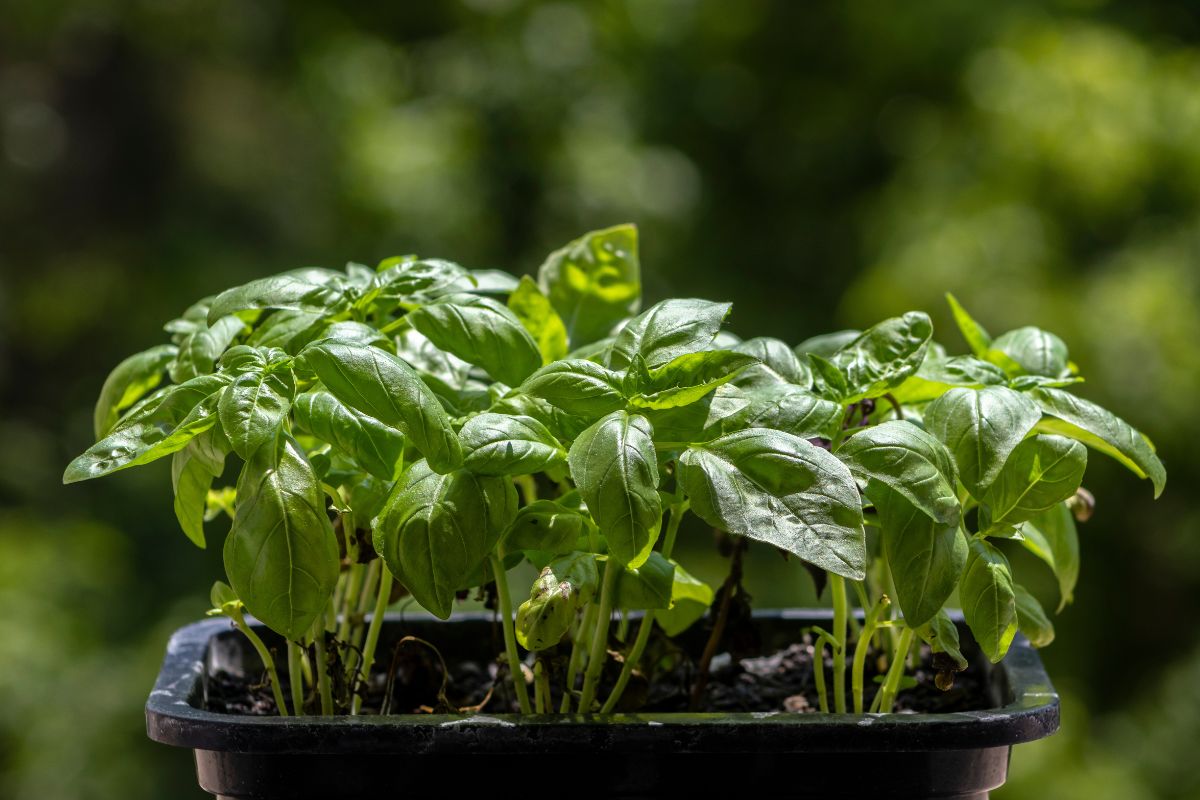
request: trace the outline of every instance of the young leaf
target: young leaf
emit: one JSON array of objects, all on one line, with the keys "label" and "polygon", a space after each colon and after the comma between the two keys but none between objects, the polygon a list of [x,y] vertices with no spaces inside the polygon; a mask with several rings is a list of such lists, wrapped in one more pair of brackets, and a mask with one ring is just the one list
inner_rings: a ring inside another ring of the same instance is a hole
[{"label": "young leaf", "polygon": [[463,469],[440,475],[422,460],[414,463],[399,481],[374,524],[374,547],[384,559],[389,569],[423,607],[440,618],[448,619],[457,592],[491,552],[516,513],[517,499],[511,482],[506,479],[480,476]]},{"label": "young leaf", "polygon": [[702,618],[713,602],[715,594],[712,587],[689,574],[678,563],[672,560],[674,571],[669,608],[658,611],[654,616],[654,620],[667,635],[673,637],[680,634]]},{"label": "young leaf", "polygon": [[986,359],[988,352],[991,348],[992,339],[983,327],[975,321],[958,301],[953,294],[947,293],[946,298],[960,332],[976,358]]},{"label": "young leaf", "polygon": [[797,385],[803,388],[809,388],[812,384],[813,376],[808,364],[803,360],[782,340],[769,337],[758,337],[742,341],[731,348],[735,352],[747,354],[759,360],[762,364],[745,369],[737,379],[738,384],[742,386],[755,385],[766,383],[781,383]]},{"label": "young leaf", "polygon": [[307,635],[314,621],[323,614],[334,589],[339,571],[338,549],[319,482],[301,447],[289,437],[281,437],[277,444],[256,449],[247,462],[238,481],[236,514],[224,546],[224,564],[230,583],[249,611],[273,630],[295,642]]},{"label": "young leaf", "polygon": [[289,371],[266,372],[257,369],[241,373],[220,397],[217,409],[222,427],[234,451],[244,459],[249,460],[254,451],[265,444],[274,443],[290,410],[295,391],[294,381]]},{"label": "young leaf", "polygon": [[991,662],[998,663],[1008,651],[1018,627],[1015,591],[1009,564],[1004,554],[983,539],[972,538],[969,544],[969,554],[960,587],[960,595],[965,619],[981,649]]},{"label": "young leaf", "polygon": [[1034,327],[1024,327],[1003,334],[993,341],[989,356],[993,358],[995,353],[1001,353],[1017,365],[1024,373],[1051,378],[1062,378],[1070,374],[1067,346],[1058,336]]},{"label": "young leaf", "polygon": [[519,384],[542,365],[542,356],[534,339],[510,310],[494,299],[467,294],[453,294],[421,307],[409,313],[406,318],[410,324],[438,347],[469,363],[479,366],[495,380],[511,385]]},{"label": "young leaf", "polygon": [[862,331],[854,329],[848,329],[840,331],[814,336],[802,342],[795,347],[794,351],[798,356],[803,357],[814,355],[827,359],[835,353],[861,336]]},{"label": "young leaf", "polygon": [[960,508],[955,488],[955,474],[950,454],[942,443],[930,434],[907,421],[889,421],[854,434],[840,446],[838,454],[847,464],[853,474],[865,480],[874,479],[905,496],[913,504],[934,519],[946,525],[957,526],[960,518]]},{"label": "young leaf", "polygon": [[641,297],[640,271],[637,246],[637,228],[632,225],[623,225],[589,233],[549,255],[538,271],[538,284],[565,324],[571,346],[579,347],[607,336],[618,322],[637,311]]},{"label": "young leaf", "polygon": [[958,388],[952,389],[928,406],[924,413],[924,423],[927,429],[948,447],[953,458],[959,478],[975,498],[979,498],[995,479],[1013,451],[1042,417],[1036,402],[1026,395],[1001,386],[990,386],[979,390]]},{"label": "young leaf", "polygon": [[920,367],[923,361],[932,335],[932,324],[928,316],[921,312],[908,312],[902,316],[886,320],[872,327],[830,357],[829,361],[845,376],[849,391],[842,403],[881,396],[901,384]]},{"label": "young leaf", "polygon": [[618,579],[614,606],[626,610],[667,609],[671,603],[675,564],[656,551],[652,551],[644,563],[635,568],[628,567],[623,570]]},{"label": "young leaf", "polygon": [[508,299],[508,307],[533,337],[542,356],[542,363],[546,364],[565,358],[568,352],[568,339],[565,325],[546,296],[538,288],[536,283],[529,276],[523,276],[520,282]]},{"label": "young leaf", "polygon": [[1002,385],[1008,382],[1008,374],[993,364],[968,356],[959,356],[948,358],[935,358],[928,355],[917,372],[894,390],[892,394],[901,404],[914,404],[935,400],[954,387],[978,389],[994,385]]},{"label": "young leaf", "polygon": [[[329,315],[333,315],[345,310],[348,304],[340,281],[344,279],[340,274],[327,271],[304,270],[267,277],[224,291],[213,300],[208,311],[208,322],[212,326],[225,316],[252,309],[282,309],[313,312]],[[338,278],[331,280],[325,273]]]},{"label": "young leaf", "polygon": [[565,554],[574,550],[580,538],[586,534],[586,520],[579,512],[554,501],[542,499],[521,508],[502,536],[503,545],[506,552],[531,551]]},{"label": "young leaf", "polygon": [[865,576],[865,536],[858,488],[846,466],[828,452],[790,434],[766,429],[752,429],[733,433],[686,450],[679,459],[676,474],[680,487],[690,500],[692,510],[707,523],[731,533],[772,544],[822,568],[857,581]]},{"label": "young leaf", "polygon": [[709,441],[725,433],[747,427],[742,420],[746,411],[751,405],[751,400],[746,393],[727,383],[697,401],[688,405],[658,410],[648,409],[644,412],[652,424],[657,442],[695,443]]},{"label": "young leaf", "polygon": [[622,380],[619,374],[591,361],[583,360],[567,360],[555,362],[540,369],[532,375],[519,387],[518,391],[543,400],[569,414],[589,419],[595,419],[625,407],[625,400],[622,390]]},{"label": "young leaf", "polygon": [[1156,498],[1161,494],[1166,482],[1166,471],[1149,441],[1139,432],[1127,423],[1102,407],[1060,389],[1044,387],[1035,389],[1031,393],[1042,409],[1052,419],[1044,419],[1038,426],[1039,431],[1071,437],[1114,458],[1142,478],[1150,478]]},{"label": "young leaf", "polygon": [[721,350],[682,354],[661,367],[650,371],[646,379],[640,382],[639,390],[629,398],[630,405],[636,408],[662,409],[688,405],[699,400],[717,388],[733,379],[745,367],[758,363],[754,357],[744,354]]},{"label": "young leaf", "polygon": [[160,345],[126,358],[109,374],[104,383],[94,410],[94,431],[97,439],[101,438],[110,431],[119,419],[120,413],[156,387],[161,381],[167,366],[177,355],[179,349],[171,345]]},{"label": "young leaf", "polygon": [[520,644],[528,650],[535,651],[545,649],[558,643],[566,633],[580,608],[590,602],[598,587],[599,579],[595,556],[589,553],[574,552],[552,562],[543,569],[531,590],[529,600],[521,604],[516,615],[516,635]]},{"label": "young leaf", "polygon": [[99,477],[119,470],[144,464],[182,449],[192,439],[217,423],[216,410],[219,394],[227,386],[228,378],[222,375],[205,375],[180,384],[169,386],[133,407],[116,425],[110,433],[71,462],[62,477],[65,484]]},{"label": "young leaf", "polygon": [[212,373],[221,355],[245,328],[244,322],[235,316],[226,316],[218,319],[209,326],[204,327],[182,339],[176,359],[168,366],[170,377],[176,383],[182,383],[196,377]]},{"label": "young leaf", "polygon": [[1053,624],[1036,598],[1022,586],[1018,584],[1014,584],[1018,625],[1019,630],[1029,639],[1031,645],[1037,648],[1048,646],[1056,638]]},{"label": "young leaf", "polygon": [[572,477],[592,517],[607,540],[611,557],[623,565],[634,569],[644,563],[658,535],[662,513],[661,502],[657,491],[659,476],[651,426],[645,417],[618,410],[602,418],[582,433],[571,446],[568,457]]},{"label": "young leaf", "polygon": [[245,341],[249,345],[259,347],[277,347],[292,355],[296,354],[301,348],[322,335],[328,325],[325,315],[319,312],[282,309],[270,313],[250,334]]},{"label": "young leaf", "polygon": [[933,653],[945,653],[953,659],[959,671],[965,670],[969,663],[961,652],[960,641],[957,627],[945,610],[941,608],[930,621],[915,630],[924,642],[929,644]]},{"label": "young leaf", "polygon": [[967,559],[967,543],[956,526],[939,523],[916,507],[897,491],[875,482],[867,490],[878,511],[886,557],[892,573],[899,605],[907,626],[914,628],[923,625],[934,617],[954,591]]},{"label": "young leaf", "polygon": [[214,479],[223,473],[226,452],[216,429],[211,429],[191,440],[185,447],[174,454],[172,462],[172,482],[175,514],[185,535],[197,546],[203,549],[206,545],[203,523],[206,515],[208,493]]},{"label": "young leaf", "polygon": [[297,396],[293,407],[297,424],[323,441],[330,444],[349,457],[370,474],[385,481],[394,480],[400,463],[405,439],[401,432],[351,408],[326,391],[316,389]]},{"label": "young leaf", "polygon": [[846,377],[838,367],[823,357],[815,353],[810,353],[806,357],[813,371],[814,377],[814,391],[829,400],[836,401],[840,404],[846,404],[853,401],[847,399],[851,391]]},{"label": "young leaf", "polygon": [[459,432],[464,451],[464,467],[480,475],[501,476],[522,475],[540,472],[556,464],[565,463],[566,453],[558,441],[543,424],[528,416],[486,413],[471,417]]},{"label": "young leaf", "polygon": [[426,459],[434,470],[447,472],[458,467],[462,461],[461,447],[448,416],[435,396],[408,365],[398,358],[378,348],[336,341],[324,341],[308,346],[301,355],[331,393],[344,404],[401,432]]},{"label": "young leaf", "polygon": [[1069,603],[1073,601],[1073,591],[1078,578],[1080,562],[1079,541],[1074,517],[1066,503],[1060,503],[1045,511],[1039,513],[1018,527],[1022,535],[1022,545],[1048,565],[1057,578],[1060,596],[1059,613]]},{"label": "young leaf", "polygon": [[610,369],[626,370],[639,354],[649,369],[660,367],[682,355],[708,349],[732,306],[728,303],[718,303],[695,299],[671,299],[659,303],[628,322],[617,335],[609,357]]},{"label": "young leaf", "polygon": [[992,526],[1011,525],[1025,521],[1067,499],[1078,489],[1086,467],[1087,449],[1080,443],[1061,436],[1039,434],[1025,440],[1014,450],[995,480],[981,499],[990,509]]}]

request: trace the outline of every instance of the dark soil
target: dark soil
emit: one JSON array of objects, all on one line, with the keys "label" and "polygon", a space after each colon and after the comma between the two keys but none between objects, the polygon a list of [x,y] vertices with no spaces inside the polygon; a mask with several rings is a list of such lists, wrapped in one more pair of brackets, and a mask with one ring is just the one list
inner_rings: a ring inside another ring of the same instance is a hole
[{"label": "dark soil", "polygon": [[[453,653],[444,654],[450,666],[444,690],[440,658],[430,645],[409,641],[379,651],[377,668],[366,691],[363,713],[453,713],[476,710],[498,713],[518,710],[508,684],[506,661],[453,660]],[[714,657],[700,712],[818,712],[819,706],[813,673],[813,647],[807,634],[802,641],[764,655],[734,656],[728,649]],[[656,638],[643,657],[643,664],[654,664],[653,681],[636,672],[625,691],[619,710],[629,712],[687,712],[698,659],[664,637]],[[985,709],[995,705],[986,694],[983,675],[975,660],[967,670],[954,676],[953,687],[946,691],[937,688],[928,647],[922,646],[914,684],[903,689],[896,699],[896,713],[943,713]],[[276,713],[271,690],[257,675],[249,678],[218,671],[206,680],[206,707],[213,712],[270,716]],[[550,671],[555,711],[558,705],[569,650],[564,646],[545,655],[544,667]],[[867,659],[865,698],[867,708],[877,691],[878,655],[873,652]],[[602,681],[601,698],[605,697],[621,668],[615,652]],[[824,662],[827,690],[832,692],[831,660],[827,649]],[[846,678],[849,687],[851,666],[847,663]],[[729,649],[742,651],[735,640]]]}]

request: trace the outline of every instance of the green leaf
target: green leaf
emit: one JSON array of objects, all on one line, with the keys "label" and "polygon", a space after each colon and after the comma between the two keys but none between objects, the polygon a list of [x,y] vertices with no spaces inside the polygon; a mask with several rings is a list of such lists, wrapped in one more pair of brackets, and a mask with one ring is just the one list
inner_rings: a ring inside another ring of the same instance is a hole
[{"label": "green leaf", "polygon": [[313,622],[324,613],[335,587],[340,567],[337,543],[324,505],[324,497],[314,471],[297,442],[282,436],[277,445],[258,448],[247,462],[238,481],[236,513],[224,546],[224,563],[229,582],[248,610],[274,631],[296,642],[308,634]]},{"label": "green leaf", "polygon": [[181,384],[169,386],[136,405],[116,424],[110,433],[71,462],[62,477],[65,484],[99,477],[119,470],[144,464],[182,449],[191,439],[215,425],[217,421],[216,409],[220,392],[225,389],[228,379],[224,376],[206,374]]},{"label": "green leaf", "polygon": [[530,592],[530,599],[520,605],[516,617],[516,637],[521,645],[531,651],[542,650],[556,645],[567,632],[579,609],[591,601],[599,584],[598,571],[595,556],[589,553],[574,552],[552,562],[541,571]]},{"label": "green leaf", "polygon": [[410,327],[402,330],[395,337],[397,355],[422,375],[432,377],[442,382],[452,389],[462,389],[468,381],[471,365],[455,356],[440,349],[421,333]]},{"label": "green leaf", "polygon": [[172,482],[175,514],[185,535],[197,546],[203,549],[206,545],[203,524],[206,512],[208,493],[215,478],[223,473],[226,451],[216,429],[210,429],[191,440],[185,447],[174,454],[172,462]]},{"label": "green leaf", "polygon": [[542,365],[542,356],[534,339],[510,310],[494,299],[467,294],[453,294],[410,312],[405,319],[436,346],[469,363],[479,366],[495,380],[511,385],[519,384]]},{"label": "green leaf", "polygon": [[94,410],[94,431],[98,439],[109,433],[118,420],[121,412],[130,406],[156,387],[161,381],[167,366],[178,355],[178,348],[171,345],[160,345],[129,357],[115,367],[105,380]]},{"label": "green leaf", "polygon": [[622,328],[613,344],[609,359],[610,369],[626,370],[633,362],[635,356],[641,356],[647,367],[653,369],[664,365],[682,355],[708,349],[731,308],[730,304],[694,299],[669,299],[657,304],[631,320]]},{"label": "green leaf", "polygon": [[508,299],[508,307],[532,336],[535,341],[542,356],[542,363],[547,364],[566,357],[568,352],[568,338],[565,325],[546,296],[538,288],[536,283],[529,276],[523,276],[520,282]]},{"label": "green leaf", "polygon": [[506,479],[480,476],[463,469],[444,474],[435,473],[423,459],[413,464],[397,484],[374,524],[374,547],[384,559],[389,569],[424,608],[442,619],[449,618],[457,591],[491,552],[516,513],[517,499],[512,483]]},{"label": "green leaf", "polygon": [[1025,440],[1014,450],[995,480],[980,500],[990,508],[992,526],[1012,525],[1027,520],[1072,496],[1080,485],[1087,463],[1087,450],[1081,443],[1060,436],[1039,434]]},{"label": "green leaf", "polygon": [[752,403],[745,392],[727,383],[697,401],[688,405],[658,410],[648,409],[644,412],[653,426],[656,442],[693,443],[709,441],[725,433],[747,427],[742,422],[744,414]]},{"label": "green leaf", "polygon": [[244,322],[235,316],[227,316],[216,320],[210,327],[205,327],[187,336],[181,341],[176,359],[169,365],[169,373],[174,383],[182,383],[196,377],[212,373],[222,354],[245,328]]},{"label": "green leaf", "polygon": [[588,419],[595,419],[625,407],[626,402],[622,390],[622,379],[619,374],[591,361],[583,360],[566,360],[552,363],[540,369],[532,375],[519,387],[518,391],[543,400],[569,414]]},{"label": "green leaf", "polygon": [[1068,436],[1113,457],[1141,478],[1149,478],[1153,485],[1155,498],[1162,494],[1166,481],[1166,471],[1147,438],[1127,423],[1102,407],[1060,389],[1050,388],[1038,388],[1030,392],[1050,419],[1044,419],[1038,426],[1038,431]]},{"label": "green leaf", "polygon": [[636,408],[662,409],[688,405],[701,399],[719,387],[735,378],[741,370],[759,362],[752,356],[731,351],[717,350],[685,354],[677,357],[663,366],[650,371],[637,392],[629,398],[629,404]]},{"label": "green leaf", "polygon": [[536,551],[561,554],[571,552],[579,540],[587,531],[585,518],[577,511],[554,501],[542,499],[522,507],[504,533],[502,540],[505,551]]},{"label": "green leaf", "polygon": [[301,354],[331,394],[348,406],[402,433],[425,458],[434,470],[445,472],[455,469],[462,463],[461,447],[448,416],[436,397],[404,361],[378,348],[343,342],[323,341],[306,347]]},{"label": "green leaf", "polygon": [[945,525],[958,526],[960,518],[960,508],[956,492],[956,478],[950,453],[939,440],[910,422],[895,420],[865,429],[853,435],[841,445],[837,454],[845,460],[852,473],[864,480],[875,479],[903,495],[926,514]]},{"label": "green leaf", "polygon": [[644,563],[635,568],[627,567],[623,569],[617,581],[614,606],[626,610],[667,609],[671,602],[675,567],[673,563],[656,551],[652,551]]},{"label": "green leaf", "polygon": [[266,372],[254,370],[240,374],[221,395],[218,405],[218,412],[221,425],[234,451],[244,459],[249,460],[254,451],[265,444],[274,443],[291,408],[292,399],[295,395],[295,383],[289,371]]},{"label": "green leaf", "polygon": [[925,408],[924,421],[926,428],[949,448],[960,479],[974,497],[979,498],[995,479],[1012,453],[1041,418],[1041,412],[1036,403],[1026,395],[1001,386],[990,386],[979,390],[960,388],[952,389]]},{"label": "green leaf", "polygon": [[826,359],[830,358],[835,353],[861,336],[862,331],[850,329],[814,336],[802,342],[793,349],[798,356],[805,356],[813,354]]},{"label": "green leaf", "polygon": [[231,605],[238,606],[242,605],[238,599],[232,588],[222,581],[217,580],[210,589],[210,601],[215,609],[222,609],[227,606]]},{"label": "green leaf", "polygon": [[1053,624],[1037,599],[1022,586],[1018,584],[1014,584],[1018,625],[1019,630],[1029,639],[1031,645],[1037,648],[1048,646],[1056,638]]},{"label": "green leaf", "polygon": [[481,475],[498,476],[524,475],[540,472],[554,465],[565,463],[566,452],[558,441],[543,424],[530,416],[484,413],[471,418],[459,432],[464,452],[463,467]]},{"label": "green leaf", "polygon": [[315,389],[298,396],[294,404],[295,419],[299,426],[351,458],[369,474],[386,481],[394,480],[402,458],[405,439],[401,432],[343,403],[327,391]]},{"label": "green leaf", "polygon": [[624,566],[635,568],[644,563],[657,537],[661,523],[662,510],[658,489],[659,477],[652,428],[645,417],[618,410],[602,418],[580,434],[569,450],[569,463],[572,477],[593,519],[608,542],[610,555]]},{"label": "green leaf", "polygon": [[1060,596],[1059,613],[1069,603],[1073,601],[1073,591],[1078,578],[1080,563],[1080,551],[1075,519],[1066,503],[1060,503],[1045,511],[1039,513],[1020,525],[1019,529],[1022,535],[1022,545],[1048,565],[1057,578]]},{"label": "green leaf", "polygon": [[571,346],[575,348],[605,337],[617,323],[636,312],[640,304],[641,289],[636,226],[622,225],[589,233],[549,255],[538,271],[538,284],[565,324]]},{"label": "green leaf", "polygon": [[951,308],[954,319],[962,335],[975,357],[981,359],[986,359],[988,352],[991,348],[992,340],[990,336],[982,326],[973,319],[965,309],[952,294],[946,293],[946,299]]},{"label": "green leaf", "polygon": [[929,644],[933,653],[946,653],[954,660],[959,670],[965,670],[968,666],[968,662],[961,650],[959,635],[957,627],[946,611],[941,608],[930,621],[916,629],[916,633],[920,636],[922,640]]},{"label": "green leaf", "polygon": [[807,388],[811,387],[813,378],[811,370],[806,361],[801,359],[786,343],[781,340],[769,337],[758,337],[742,341],[730,349],[752,356],[760,361],[761,365],[752,367],[744,371],[738,378],[738,383],[743,386],[752,384],[781,382]]},{"label": "green leaf", "polygon": [[998,362],[1000,366],[1007,367],[1007,361],[995,358],[995,353],[1001,353],[1013,362],[1025,373],[1052,378],[1062,378],[1070,375],[1067,347],[1063,341],[1055,335],[1035,327],[1024,327],[1006,333],[995,339],[987,357]]},{"label": "green leaf", "polygon": [[1008,559],[998,549],[981,539],[972,537],[967,562],[960,585],[960,595],[965,619],[981,649],[991,662],[998,663],[1008,651],[1018,627],[1015,591]]},{"label": "green leaf", "polygon": [[740,413],[729,417],[722,422],[722,431],[727,432],[742,428],[769,428],[782,431],[806,439],[816,437],[832,439],[841,426],[844,413],[842,405],[822,398],[798,386],[789,384],[759,386],[741,390],[741,396],[750,402]]},{"label": "green leaf", "polygon": [[791,434],[764,429],[752,429],[732,433],[685,451],[679,459],[676,475],[681,488],[691,501],[691,509],[707,523],[731,533],[772,544],[826,570],[856,580],[864,579],[866,556],[860,494],[849,470],[833,455]]},{"label": "green leaf", "polygon": [[1006,384],[1008,380],[1007,374],[997,366],[970,356],[959,356],[948,358],[935,358],[927,356],[918,371],[894,390],[892,394],[901,404],[914,404],[935,400],[953,387],[980,389],[986,386]]},{"label": "green leaf", "polygon": [[473,293],[502,296],[509,295],[517,290],[519,283],[518,279],[509,273],[502,270],[492,269],[474,269],[469,272],[470,278],[474,284],[471,288],[465,290]]},{"label": "green leaf", "polygon": [[921,312],[908,312],[902,316],[886,320],[872,327],[831,356],[829,360],[846,378],[849,393],[842,399],[844,403],[882,396],[901,384],[919,368],[923,361],[932,336],[932,324],[928,316]]},{"label": "green leaf", "polygon": [[703,617],[713,601],[715,594],[712,587],[689,574],[676,561],[671,560],[674,570],[669,608],[656,612],[654,620],[668,636],[673,637],[682,633]]},{"label": "green leaf", "polygon": [[807,359],[814,373],[814,390],[822,396],[842,404],[847,404],[852,401],[847,399],[850,394],[850,388],[845,375],[837,366],[819,355],[814,353],[808,354]]},{"label": "green leaf", "polygon": [[[332,316],[345,310],[348,304],[342,283],[343,276],[329,271],[316,271],[304,270],[264,278],[224,291],[213,300],[208,312],[208,323],[214,326],[222,317],[253,309],[281,309],[314,312]],[[330,280],[325,274],[337,276],[337,280]]]},{"label": "green leaf", "polygon": [[268,313],[246,339],[247,345],[263,347],[276,347],[294,355],[303,347],[323,334],[328,324],[325,314],[319,312],[282,309]]},{"label": "green leaf", "polygon": [[967,558],[967,543],[957,527],[938,522],[912,504],[905,496],[882,484],[873,481],[866,491],[878,511],[886,557],[892,573],[899,605],[907,626],[916,628],[931,620],[950,597],[956,587]]}]

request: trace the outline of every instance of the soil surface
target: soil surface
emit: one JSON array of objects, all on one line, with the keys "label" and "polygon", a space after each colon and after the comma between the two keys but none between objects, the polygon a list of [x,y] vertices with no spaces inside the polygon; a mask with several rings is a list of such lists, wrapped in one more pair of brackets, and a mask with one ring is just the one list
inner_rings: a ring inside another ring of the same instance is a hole
[{"label": "soil surface", "polygon": [[[453,713],[476,710],[497,713],[519,710],[507,680],[507,666],[502,656],[490,661],[456,660],[447,652],[449,675],[443,676],[440,655],[432,644],[410,639],[379,650],[376,669],[366,689],[362,713]],[[742,655],[735,644],[712,659],[709,679],[697,710],[709,712],[777,712],[814,713],[819,711],[811,640],[806,633],[801,641],[765,654]],[[665,637],[655,636],[641,663],[653,666],[653,681],[636,672],[625,691],[618,710],[628,712],[687,712],[699,660]],[[966,671],[953,675],[953,686],[946,691],[939,690],[929,648],[922,645],[915,675],[910,675],[894,706],[897,713],[945,713],[992,708],[979,666],[973,661]],[[215,712],[248,715],[274,715],[276,711],[271,690],[260,675],[242,676],[219,672],[207,677],[206,708]],[[564,646],[545,654],[543,666],[551,675],[553,706],[557,711],[569,650]],[[605,698],[619,671],[620,643],[614,640],[598,697]],[[865,698],[867,708],[878,689],[880,655],[872,652],[867,660]],[[827,690],[832,692],[831,658],[827,649],[824,660]],[[851,669],[847,663],[846,679],[849,686]],[[285,684],[284,696],[291,698]]]}]

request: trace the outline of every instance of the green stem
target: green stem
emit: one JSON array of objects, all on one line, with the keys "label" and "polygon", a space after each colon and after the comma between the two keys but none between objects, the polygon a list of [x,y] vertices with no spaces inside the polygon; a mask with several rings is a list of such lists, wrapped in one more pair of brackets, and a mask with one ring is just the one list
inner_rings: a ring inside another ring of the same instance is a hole
[{"label": "green stem", "polygon": [[293,708],[297,716],[304,715],[304,684],[301,649],[299,644],[288,640],[288,664]]},{"label": "green stem", "polygon": [[880,713],[891,713],[895,699],[899,689],[899,683],[904,673],[906,657],[914,639],[914,630],[904,625],[897,650],[889,667],[881,693],[880,708]]},{"label": "green stem", "polygon": [[230,615],[235,627],[244,634],[259,655],[268,674],[275,702],[280,716],[289,716],[288,706],[286,704],[274,659],[270,651],[261,639],[246,622],[241,611],[237,611]]},{"label": "green stem", "polygon": [[579,707],[580,713],[590,713],[598,687],[599,680],[605,661],[607,639],[616,584],[622,567],[610,558],[606,564],[595,627],[590,648]]},{"label": "green stem", "polygon": [[[386,566],[381,566],[378,591],[375,604],[362,653],[362,664],[360,672],[364,683],[369,682],[371,670],[374,665],[374,658],[385,616],[388,601],[390,597],[393,584],[393,578]],[[352,714],[357,715],[360,711],[363,698],[361,694],[355,693],[352,703]]]},{"label": "green stem", "polygon": [[535,711],[539,714],[547,714],[551,704],[549,674],[545,666],[544,660],[540,656],[536,659],[534,667],[535,687]]},{"label": "green stem", "polygon": [[329,666],[326,651],[326,640],[325,615],[322,615],[314,624],[312,633],[315,649],[315,667],[317,674],[317,681],[322,715],[329,716],[333,715],[333,704],[331,684],[328,671]]},{"label": "green stem", "polygon": [[847,620],[849,610],[845,586],[845,580],[842,576],[830,573],[829,578],[831,588],[834,616],[832,633],[841,645],[833,650],[833,676],[834,706],[837,713],[846,713],[845,683]]},{"label": "green stem", "polygon": [[509,665],[510,675],[522,714],[531,714],[532,710],[517,647],[511,603],[506,575],[501,558],[495,552],[488,557],[496,584],[507,658]]},{"label": "green stem", "polygon": [[348,642],[352,616],[357,607],[358,597],[361,591],[364,570],[362,564],[353,563],[350,568],[347,587],[343,600],[337,637],[341,642]]},{"label": "green stem", "polygon": [[[824,645],[829,641],[826,636],[822,635],[817,638],[814,649],[813,664],[813,672],[818,696],[819,710],[824,713],[829,713],[829,706],[826,688],[824,665]],[[831,642],[831,649],[836,651]]]},{"label": "green stem", "polygon": [[864,707],[864,681],[865,661],[872,638],[878,625],[878,619],[891,602],[887,595],[883,595],[875,606],[870,609],[866,617],[861,635],[857,642],[854,654],[852,672],[852,688],[854,713],[863,713]]},{"label": "green stem", "polygon": [[583,643],[587,641],[595,625],[597,610],[596,604],[589,603],[574,635],[564,686],[563,696],[559,708],[559,713],[569,713],[571,709],[571,701],[575,687],[575,683],[584,653],[585,647]]}]

